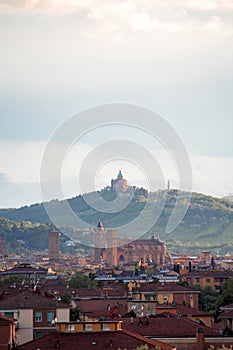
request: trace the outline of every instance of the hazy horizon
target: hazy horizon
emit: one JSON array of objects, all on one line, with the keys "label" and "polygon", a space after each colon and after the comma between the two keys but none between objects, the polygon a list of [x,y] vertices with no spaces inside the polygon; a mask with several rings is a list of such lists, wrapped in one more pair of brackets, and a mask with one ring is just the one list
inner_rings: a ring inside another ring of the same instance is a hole
[{"label": "hazy horizon", "polygon": [[[142,3],[138,0],[87,0],[83,1],[65,0],[0,0],[0,31],[1,49],[0,62],[1,66],[0,107],[1,118],[0,141],[0,207],[5,208],[25,206],[42,201],[40,190],[40,168],[44,150],[55,130],[74,114],[93,106],[114,102],[128,103],[145,107],[158,113],[172,126],[183,141],[189,155],[193,172],[193,191],[217,197],[223,197],[233,193],[232,177],[233,169],[232,139],[233,115],[233,0],[155,0],[146,0]],[[146,146],[160,165],[164,178],[164,188],[169,178],[173,187],[180,187],[176,166],[162,144],[153,144],[148,136],[144,137],[134,129],[119,128],[110,128],[105,132],[96,130],[78,141],[67,155],[62,168],[64,197],[71,197],[79,192],[78,174],[84,157],[99,144],[112,139],[129,138]],[[124,177],[140,186],[145,186],[147,180],[143,171],[137,165],[120,159],[108,164],[101,164],[95,179],[95,188],[91,185],[90,190],[104,187],[111,178],[116,176],[118,170],[122,169]],[[155,173],[152,189],[156,189],[157,179]]]}]

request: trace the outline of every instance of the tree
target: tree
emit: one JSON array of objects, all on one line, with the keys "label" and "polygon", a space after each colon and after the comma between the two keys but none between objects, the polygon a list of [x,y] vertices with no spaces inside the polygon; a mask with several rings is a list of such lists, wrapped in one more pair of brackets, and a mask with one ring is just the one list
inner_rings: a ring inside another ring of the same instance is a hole
[{"label": "tree", "polygon": [[73,288],[96,288],[101,287],[101,282],[97,281],[93,279],[93,274],[92,274],[88,277],[82,274],[78,274],[78,273],[73,277],[71,278],[69,282],[69,286]]},{"label": "tree", "polygon": [[212,269],[214,270],[215,268],[215,262],[214,257],[211,257],[211,264],[210,264]]},{"label": "tree", "polygon": [[215,319],[217,320],[220,313],[219,307],[233,303],[233,278],[229,278],[226,282],[223,283],[221,287],[219,296],[218,296],[214,305],[215,312],[214,313]]},{"label": "tree", "polygon": [[213,290],[210,286],[207,286],[200,290],[199,299],[199,307],[203,310],[209,312],[213,311],[213,307],[217,299],[218,295],[218,293]]},{"label": "tree", "polygon": [[75,307],[71,309],[70,310],[70,319],[71,321],[75,321],[75,322],[79,320],[81,320],[81,310],[80,308],[76,306],[77,307]]}]

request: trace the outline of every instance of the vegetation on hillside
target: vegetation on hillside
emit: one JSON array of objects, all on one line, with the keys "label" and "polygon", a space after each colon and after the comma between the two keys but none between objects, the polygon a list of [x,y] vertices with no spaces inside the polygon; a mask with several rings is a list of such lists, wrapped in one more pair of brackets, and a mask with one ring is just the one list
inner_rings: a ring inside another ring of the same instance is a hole
[{"label": "vegetation on hillside", "polygon": [[[93,234],[84,233],[77,229],[89,228],[96,225],[100,219],[106,227],[118,227],[131,222],[145,209],[145,213],[140,220],[140,225],[136,226],[137,232],[126,232],[131,238],[140,237],[140,232],[143,232],[143,228],[147,226],[148,218],[154,207],[158,210],[163,209],[159,219],[150,230],[145,237],[158,236],[167,242],[167,247],[174,252],[187,253],[191,252],[198,253],[203,250],[207,249],[212,251],[224,253],[231,252],[233,247],[232,243],[233,233],[233,202],[225,199],[220,199],[196,193],[193,193],[187,213],[177,228],[171,233],[166,233],[166,227],[171,214],[174,208],[178,195],[180,195],[181,205],[188,204],[186,193],[174,189],[149,193],[142,188],[138,188],[131,199],[131,192],[122,193],[117,196],[119,200],[129,199],[129,203],[123,210],[117,210],[113,213],[104,212],[100,212],[96,210],[89,205],[87,200],[91,200],[97,208],[100,201],[103,206],[115,205],[116,193],[110,191],[106,189],[99,192],[88,193],[83,196],[79,196],[66,200],[76,215],[82,219],[83,223],[83,227],[76,228],[73,220],[66,211],[65,202],[56,200],[46,203],[46,206],[55,213],[54,219],[61,223],[58,227],[65,226],[62,231],[82,244],[92,245],[93,239]],[[0,217],[1,217],[9,220],[0,219],[0,235],[4,235],[14,248],[18,239],[24,241],[30,249],[44,249],[47,245],[47,233],[52,226],[43,204],[35,204],[17,209],[0,209]],[[125,232],[121,232],[119,228],[118,237],[124,238]]]}]

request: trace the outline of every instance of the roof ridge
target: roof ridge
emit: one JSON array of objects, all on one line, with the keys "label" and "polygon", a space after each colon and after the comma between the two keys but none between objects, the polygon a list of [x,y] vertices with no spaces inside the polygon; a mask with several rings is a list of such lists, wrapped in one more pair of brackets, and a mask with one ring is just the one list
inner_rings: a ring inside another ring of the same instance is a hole
[{"label": "roof ridge", "polygon": [[139,334],[132,331],[127,330],[123,329],[121,329],[121,331],[130,336],[137,338],[139,340],[144,341],[154,346],[158,346],[162,349],[160,350],[173,350],[177,348],[170,345],[164,343],[157,340],[145,337]]}]

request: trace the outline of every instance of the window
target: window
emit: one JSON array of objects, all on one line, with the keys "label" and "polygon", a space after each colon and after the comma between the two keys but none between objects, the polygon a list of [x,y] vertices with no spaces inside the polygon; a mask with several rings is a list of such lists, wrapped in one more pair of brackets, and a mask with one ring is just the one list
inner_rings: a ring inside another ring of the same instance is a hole
[{"label": "window", "polygon": [[47,314],[47,321],[51,323],[53,320],[54,322],[55,316],[55,312],[53,311],[48,311]]},{"label": "window", "polygon": [[87,324],[89,323],[85,324],[85,331],[92,331],[92,324]]},{"label": "window", "polygon": [[102,326],[103,326],[102,330],[103,328],[103,331],[110,331],[110,324],[105,323],[104,322]]},{"label": "window", "polygon": [[190,300],[194,299],[193,298],[193,295],[191,293],[190,295]]},{"label": "window", "polygon": [[206,283],[210,283],[210,279],[208,279],[210,278],[206,279]]},{"label": "window", "polygon": [[35,339],[39,339],[38,338],[42,337],[42,331],[35,331]]},{"label": "window", "polygon": [[167,294],[164,294],[163,297],[164,301],[167,301]]},{"label": "window", "polygon": [[4,312],[5,316],[10,318],[14,318],[14,312],[5,312],[5,314]]},{"label": "window", "polygon": [[35,322],[42,322],[42,312],[40,311],[36,311],[35,316]]},{"label": "window", "polygon": [[66,327],[66,331],[69,332],[75,332],[75,325],[73,324],[67,324]]}]

